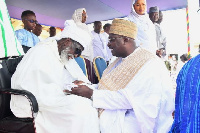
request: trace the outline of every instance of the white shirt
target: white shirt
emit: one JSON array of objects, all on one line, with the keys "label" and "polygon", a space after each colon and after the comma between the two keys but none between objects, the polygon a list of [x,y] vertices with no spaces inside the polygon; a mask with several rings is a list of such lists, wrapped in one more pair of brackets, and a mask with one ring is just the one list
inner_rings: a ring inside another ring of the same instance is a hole
[{"label": "white shirt", "polygon": [[94,58],[98,56],[99,56],[105,59],[107,58],[107,54],[106,47],[104,47],[108,44],[106,44],[106,40],[103,34],[101,33],[99,34],[93,31],[91,32],[93,36],[93,38],[92,42],[93,46]]},{"label": "white shirt", "polygon": [[100,117],[100,127],[101,133],[140,133],[138,132],[145,133],[167,133],[170,129],[173,121],[172,114],[174,110],[174,94],[171,81],[166,68],[163,62],[159,58],[155,58],[147,62],[139,71],[128,84],[126,87],[118,91],[101,90],[97,90],[93,92],[93,107],[105,109]]},{"label": "white shirt", "polygon": [[106,49],[107,54],[106,61],[110,61],[112,57],[112,55],[111,51],[108,46],[108,42],[109,34],[108,34],[105,32],[102,33],[102,34],[104,37],[106,41],[106,43],[104,43],[104,46]]}]

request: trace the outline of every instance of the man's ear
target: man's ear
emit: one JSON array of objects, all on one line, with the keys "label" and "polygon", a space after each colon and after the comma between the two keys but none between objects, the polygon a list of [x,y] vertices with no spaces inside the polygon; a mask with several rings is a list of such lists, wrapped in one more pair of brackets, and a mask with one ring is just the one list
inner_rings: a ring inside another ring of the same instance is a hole
[{"label": "man's ear", "polygon": [[25,23],[25,19],[23,17],[22,22]]}]

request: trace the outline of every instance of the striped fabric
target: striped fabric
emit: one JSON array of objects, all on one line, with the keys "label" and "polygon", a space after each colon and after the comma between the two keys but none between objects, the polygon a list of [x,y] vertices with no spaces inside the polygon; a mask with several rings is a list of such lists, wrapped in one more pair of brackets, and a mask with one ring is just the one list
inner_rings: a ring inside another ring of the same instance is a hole
[{"label": "striped fabric", "polygon": [[200,133],[200,55],[197,56],[193,58],[185,64],[179,73],[177,80],[176,96],[175,105],[175,119],[171,129],[170,133]]},{"label": "striped fabric", "polygon": [[0,58],[8,57],[13,56],[19,56],[24,54],[21,44],[18,41],[15,35],[15,33],[11,23],[9,14],[8,13],[7,7],[5,1],[6,0],[0,0]]}]

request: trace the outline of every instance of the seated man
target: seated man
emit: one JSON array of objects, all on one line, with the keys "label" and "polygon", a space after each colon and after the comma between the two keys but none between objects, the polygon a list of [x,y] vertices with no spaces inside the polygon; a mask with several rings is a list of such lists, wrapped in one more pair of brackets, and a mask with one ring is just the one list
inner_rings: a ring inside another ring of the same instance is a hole
[{"label": "seated man", "polygon": [[81,96],[93,98],[93,107],[99,108],[100,126],[101,133],[167,133],[170,129],[173,121],[172,114],[174,110],[174,94],[171,81],[166,68],[164,64],[156,55],[151,53],[146,50],[136,46],[135,39],[137,35],[137,28],[135,24],[129,21],[125,20],[114,19],[112,23],[109,35],[109,40],[108,47],[111,49],[112,55],[118,57],[112,64],[110,64],[104,72],[102,77],[98,85],[98,90],[93,90],[84,85],[78,85],[78,87],[74,87],[71,91],[67,91],[67,92]]},{"label": "seated man", "polygon": [[[31,92],[36,97],[39,107],[39,111],[37,116],[35,120],[36,131],[39,133],[99,133],[98,117],[96,109],[92,107],[91,100],[86,98],[74,95],[65,95],[63,89],[71,88],[73,86],[72,82],[80,77],[87,82],[87,78],[82,76],[81,70],[75,69],[77,64],[70,65],[75,60],[70,58],[72,58],[76,52],[75,50],[80,49],[80,47],[85,47],[85,40],[83,32],[70,21],[66,24],[68,24],[62,32],[61,37],[58,41],[54,40],[45,41],[40,43],[31,49],[24,57],[18,66],[12,78],[12,89],[18,89],[27,90]],[[13,113],[16,117],[31,117],[30,107],[29,103],[25,97],[17,96],[12,96],[11,101],[11,109]]]}]

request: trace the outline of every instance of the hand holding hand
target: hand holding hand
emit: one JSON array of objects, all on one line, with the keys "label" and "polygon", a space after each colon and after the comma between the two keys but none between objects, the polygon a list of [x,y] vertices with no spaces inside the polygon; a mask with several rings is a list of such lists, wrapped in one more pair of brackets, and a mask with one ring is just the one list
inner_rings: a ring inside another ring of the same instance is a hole
[{"label": "hand holding hand", "polygon": [[82,81],[76,80],[73,82],[75,85],[79,85],[85,83]]},{"label": "hand holding hand", "polygon": [[93,94],[93,90],[88,87],[85,85],[78,85],[78,87],[76,87],[72,88],[72,91],[66,90],[64,90],[65,92],[73,94],[80,96],[85,97],[90,99]]}]

